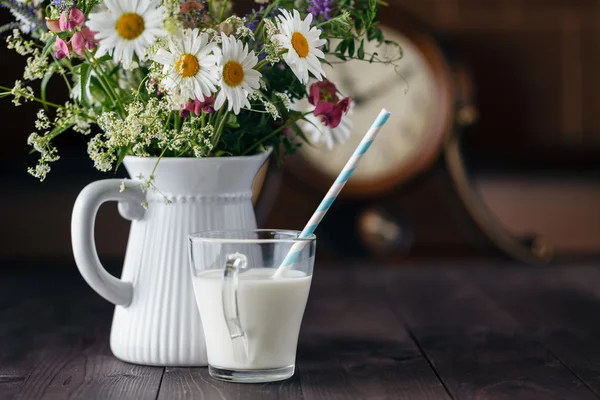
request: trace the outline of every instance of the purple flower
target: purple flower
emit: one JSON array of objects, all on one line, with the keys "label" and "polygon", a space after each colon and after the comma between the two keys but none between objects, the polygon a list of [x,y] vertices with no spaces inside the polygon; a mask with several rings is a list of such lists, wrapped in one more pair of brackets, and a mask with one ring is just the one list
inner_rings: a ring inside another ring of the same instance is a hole
[{"label": "purple flower", "polygon": [[45,25],[38,15],[36,9],[32,7],[16,0],[5,0],[0,2],[0,8],[7,8],[13,15],[19,24],[22,31],[28,33],[29,33],[39,28],[45,28]]},{"label": "purple flower", "polygon": [[332,4],[331,0],[311,0],[307,10],[316,18],[320,15],[324,17],[327,20],[331,19],[330,14],[332,10]]},{"label": "purple flower", "polygon": [[58,9],[62,11],[66,11],[74,7],[74,0],[53,0],[52,2]]}]

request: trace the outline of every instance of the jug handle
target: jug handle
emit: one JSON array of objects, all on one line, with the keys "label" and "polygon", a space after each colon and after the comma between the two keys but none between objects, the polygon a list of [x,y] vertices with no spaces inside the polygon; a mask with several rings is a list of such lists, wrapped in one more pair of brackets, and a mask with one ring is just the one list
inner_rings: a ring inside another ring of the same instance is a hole
[{"label": "jug handle", "polygon": [[[141,203],[145,201],[145,195],[140,187],[140,182],[118,179],[108,179],[94,182],[85,187],[78,196],[73,209],[71,225],[72,244],[74,256],[78,269],[85,280],[94,290],[104,298],[115,305],[128,306],[131,302],[133,295],[133,287],[131,283],[120,280],[107,272],[100,262],[97,252],[94,239],[94,230],[96,215],[99,208],[106,201],[118,201],[119,211],[122,217],[128,220],[139,220],[143,218],[145,210]],[[122,181],[127,187],[125,191],[120,191]]]}]

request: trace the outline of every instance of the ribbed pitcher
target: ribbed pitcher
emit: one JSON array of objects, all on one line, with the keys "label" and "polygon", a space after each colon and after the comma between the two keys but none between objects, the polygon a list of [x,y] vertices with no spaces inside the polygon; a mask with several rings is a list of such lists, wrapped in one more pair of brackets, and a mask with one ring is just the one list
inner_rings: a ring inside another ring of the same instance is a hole
[{"label": "ribbed pitcher", "polygon": [[[254,156],[193,159],[189,158],[162,158],[154,171],[157,158],[125,157],[124,164],[132,179],[125,180],[125,190],[121,190],[122,179],[108,179],[95,182],[85,187],[76,200],[72,218],[72,241],[75,260],[82,276],[91,287],[103,297],[116,305],[110,336],[110,346],[114,355],[121,360],[137,364],[167,366],[207,366],[206,346],[199,313],[195,302],[188,263],[187,234],[194,232],[223,229],[256,229],[256,221],[252,203],[252,182],[270,153],[262,153]],[[97,210],[105,201],[117,201],[121,216],[132,221],[121,279],[114,277],[103,268],[98,258],[94,241],[94,226]],[[137,177],[148,179],[152,174],[155,178],[153,182],[156,190],[149,189],[144,193]]]}]

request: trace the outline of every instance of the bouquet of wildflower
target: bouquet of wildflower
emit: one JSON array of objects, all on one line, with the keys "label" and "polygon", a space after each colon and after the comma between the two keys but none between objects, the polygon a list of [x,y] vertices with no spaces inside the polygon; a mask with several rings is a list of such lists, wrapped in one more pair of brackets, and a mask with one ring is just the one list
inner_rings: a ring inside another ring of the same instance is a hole
[{"label": "bouquet of wildflower", "polygon": [[[9,9],[16,18],[15,22],[0,28],[0,33],[7,33],[7,47],[28,58],[23,77],[12,88],[0,86],[0,97],[12,96],[15,106],[25,101],[37,101],[44,107],[37,113],[36,130],[27,141],[39,155],[39,163],[28,171],[43,181],[50,169],[50,163],[60,158],[52,140],[69,129],[90,136],[88,152],[97,169],[105,171],[118,167],[125,155],[168,157],[209,157],[249,155],[271,147],[279,154],[293,152],[305,137],[297,123],[304,120],[317,128],[311,140],[331,145],[348,137],[349,123],[341,123],[352,102],[337,90],[335,84],[326,80],[323,65],[335,58],[339,63],[351,59],[392,63],[397,59],[381,59],[365,52],[365,41],[384,41],[376,22],[380,0],[257,0],[261,8],[241,17],[232,14],[232,3],[228,0],[0,0],[0,5]],[[70,99],[64,104],[48,100],[46,88],[52,77],[63,80],[70,92]],[[34,91],[30,83],[40,80],[39,92]]]}]

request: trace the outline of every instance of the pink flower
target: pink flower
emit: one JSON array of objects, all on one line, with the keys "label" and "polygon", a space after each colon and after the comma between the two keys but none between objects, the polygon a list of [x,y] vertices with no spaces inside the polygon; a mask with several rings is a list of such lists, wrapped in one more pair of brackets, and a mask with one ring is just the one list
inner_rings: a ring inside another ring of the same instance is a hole
[{"label": "pink flower", "polygon": [[85,27],[80,31],[75,33],[72,38],[71,41],[72,48],[74,53],[78,54],[79,56],[83,56],[85,49],[89,50],[93,50],[96,46],[98,42],[95,38],[95,33],[90,30],[89,28]]},{"label": "pink flower", "polygon": [[200,2],[192,1],[186,1],[181,4],[180,9],[181,13],[189,13],[195,11],[200,11],[204,9],[204,7]]},{"label": "pink flower", "polygon": [[55,58],[59,60],[64,58],[65,57],[70,58],[70,50],[68,44],[62,39],[58,37],[56,38],[55,47],[54,45],[55,52],[54,54]]},{"label": "pink flower", "polygon": [[326,102],[337,103],[338,99],[336,86],[331,82],[325,79],[325,80],[312,84],[309,91],[309,95],[308,100],[310,104],[316,106],[322,102]]},{"label": "pink flower", "polygon": [[72,30],[76,27],[82,27],[85,20],[85,16],[81,10],[74,8],[69,11],[68,18],[67,15],[67,11],[63,11],[59,20],[59,25],[60,31]]},{"label": "pink flower", "polygon": [[346,97],[338,102],[337,106],[341,107],[341,110],[344,112],[342,113],[347,113],[349,110],[351,101],[350,97]]},{"label": "pink flower", "polygon": [[337,107],[332,103],[327,102],[327,103],[324,102],[317,105],[314,111],[314,115],[317,116],[321,115],[321,120],[325,126],[331,128],[335,128],[340,124],[342,116],[342,111],[340,107]]},{"label": "pink flower", "polygon": [[46,25],[48,29],[52,32],[57,33],[61,32],[59,20],[46,20]]},{"label": "pink flower", "polygon": [[350,105],[350,99],[351,98],[347,97],[339,101],[335,104],[331,102],[322,102],[318,104],[315,108],[314,113],[315,116],[321,116],[321,120],[324,125],[332,129],[337,127],[340,123],[342,118],[342,115],[348,112]]},{"label": "pink flower", "polygon": [[214,99],[211,95],[210,97],[206,97],[204,101],[202,102],[197,99],[193,101],[188,102],[184,108],[180,112],[180,116],[184,117],[188,117],[191,112],[198,116],[202,111],[208,114],[212,113],[214,110]]}]

